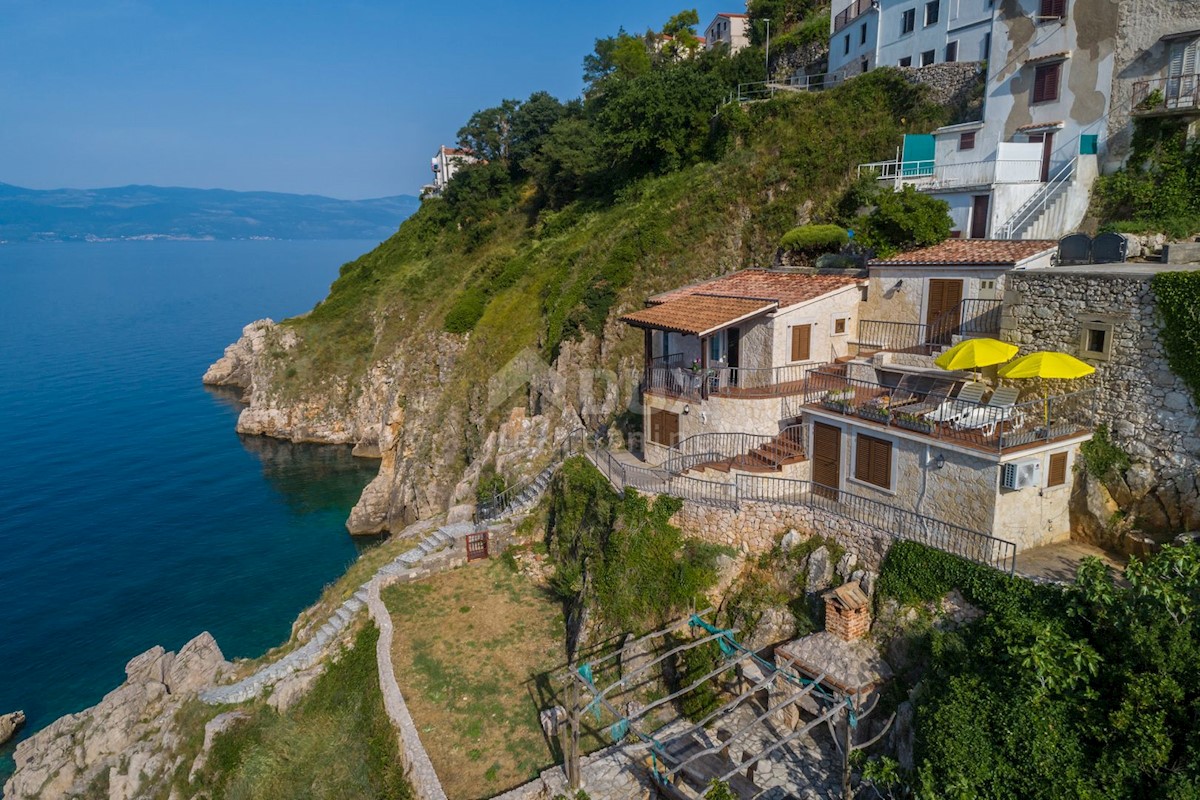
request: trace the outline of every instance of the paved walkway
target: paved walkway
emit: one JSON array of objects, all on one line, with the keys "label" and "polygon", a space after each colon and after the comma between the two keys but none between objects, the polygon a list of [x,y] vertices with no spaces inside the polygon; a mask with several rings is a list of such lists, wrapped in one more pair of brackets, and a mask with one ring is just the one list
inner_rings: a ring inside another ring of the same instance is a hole
[{"label": "paved walkway", "polygon": [[1016,573],[1032,580],[1044,582],[1070,583],[1074,581],[1076,572],[1085,557],[1097,557],[1116,572],[1118,576],[1122,574],[1128,559],[1124,556],[1106,551],[1092,545],[1076,542],[1065,542],[1026,550],[1018,555],[1016,561]]}]

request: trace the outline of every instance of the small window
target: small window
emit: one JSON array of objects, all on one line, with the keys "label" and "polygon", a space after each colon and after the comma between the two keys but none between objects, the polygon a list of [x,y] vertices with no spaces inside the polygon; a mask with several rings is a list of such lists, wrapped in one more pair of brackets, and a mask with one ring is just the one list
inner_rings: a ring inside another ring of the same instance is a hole
[{"label": "small window", "polygon": [[791,362],[808,361],[811,356],[811,324],[806,324],[791,327]]},{"label": "small window", "polygon": [[868,26],[864,23],[860,28],[860,44],[865,45],[867,41],[868,31]]},{"label": "small window", "polygon": [[891,442],[859,433],[856,438],[855,476],[857,480],[886,489],[891,489],[891,466],[892,446]]},{"label": "small window", "polygon": [[911,67],[912,63],[912,57],[904,57],[899,60],[899,67]]},{"label": "small window", "polygon": [[953,41],[947,44],[945,54],[945,63],[955,63],[958,59],[958,41]]},{"label": "small window", "polygon": [[650,442],[669,447],[679,442],[679,415],[662,409],[650,409]]},{"label": "small window", "polygon": [[844,38],[844,54],[848,54],[850,51],[850,36],[846,35]]},{"label": "small window", "polygon": [[1046,20],[1062,19],[1066,14],[1066,0],[1040,0],[1039,18]]},{"label": "small window", "polygon": [[985,34],[983,42],[982,55],[982,60],[987,60],[990,58],[991,38],[991,32]]},{"label": "small window", "polygon": [[832,335],[842,335],[847,334],[848,318],[844,317],[838,317],[833,319]]},{"label": "small window", "polygon": [[1068,454],[1064,452],[1052,454],[1049,459],[1049,467],[1046,486],[1053,487],[1065,485],[1067,481],[1067,472]]},{"label": "small window", "polygon": [[976,141],[976,132],[972,131],[963,133],[960,136],[959,150],[963,151],[975,149]]},{"label": "small window", "polygon": [[912,33],[915,28],[915,9],[909,9],[902,13],[902,28],[901,33],[902,35]]},{"label": "small window", "polygon": [[1084,322],[1082,329],[1080,347],[1083,358],[1106,360],[1110,357],[1113,334],[1113,328],[1112,324],[1097,320],[1092,322]]},{"label": "small window", "polygon": [[939,21],[940,13],[940,0],[932,0],[931,2],[927,2],[925,6],[925,26],[930,26],[935,24]]},{"label": "small window", "polygon": [[863,74],[869,71],[869,60],[865,58],[861,61],[860,67]]},{"label": "small window", "polygon": [[1032,102],[1037,103],[1055,101],[1059,99],[1059,88],[1062,63],[1058,62],[1038,66],[1035,71]]},{"label": "small window", "polygon": [[935,63],[935,50],[930,50],[922,53],[920,63],[922,67],[929,66]]},{"label": "small window", "polygon": [[980,280],[980,291],[994,291],[996,287],[996,280]]}]

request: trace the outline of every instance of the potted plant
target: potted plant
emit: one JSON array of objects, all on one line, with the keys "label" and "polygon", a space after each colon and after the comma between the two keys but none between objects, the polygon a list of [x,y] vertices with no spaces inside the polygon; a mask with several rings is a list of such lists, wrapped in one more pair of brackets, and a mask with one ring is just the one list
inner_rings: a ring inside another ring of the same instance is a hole
[{"label": "potted plant", "polygon": [[931,434],[934,432],[934,425],[917,414],[905,413],[898,413],[895,418],[896,424],[900,427],[920,433]]},{"label": "potted plant", "polygon": [[892,416],[891,410],[886,406],[863,405],[857,409],[857,413],[862,418],[888,424]]},{"label": "potted plant", "polygon": [[822,405],[826,408],[844,414],[849,414],[853,413],[853,403],[849,400],[840,395],[836,395],[831,393],[822,399]]}]

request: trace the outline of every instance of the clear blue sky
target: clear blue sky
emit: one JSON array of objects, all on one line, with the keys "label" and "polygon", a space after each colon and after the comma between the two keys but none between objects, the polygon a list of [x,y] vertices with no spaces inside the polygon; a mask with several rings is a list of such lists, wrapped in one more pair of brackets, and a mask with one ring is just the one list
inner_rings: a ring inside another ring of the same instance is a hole
[{"label": "clear blue sky", "polygon": [[564,100],[580,94],[580,62],[599,36],[656,27],[683,7],[698,7],[703,27],[717,11],[743,11],[743,2],[701,5],[659,0],[456,2],[181,0],[0,0],[0,182],[36,188],[116,186],[131,183],[313,193],[353,199],[416,192],[429,178],[429,160],[440,143],[452,144],[458,128],[474,110],[544,88]]}]

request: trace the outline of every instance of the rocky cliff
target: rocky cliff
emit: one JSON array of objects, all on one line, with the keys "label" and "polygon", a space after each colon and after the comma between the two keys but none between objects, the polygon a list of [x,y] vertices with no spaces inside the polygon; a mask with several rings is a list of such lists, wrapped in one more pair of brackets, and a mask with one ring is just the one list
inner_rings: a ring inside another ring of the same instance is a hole
[{"label": "rocky cliff", "polygon": [[148,795],[149,789],[184,765],[178,752],[181,742],[175,723],[177,714],[202,689],[212,684],[229,667],[211,634],[202,633],[174,654],[158,646],[132,659],[126,666],[126,681],[94,707],[63,717],[19,744],[15,750],[16,773],[5,785],[3,795],[8,800],[89,796],[99,796],[114,800],[130,800]]}]

